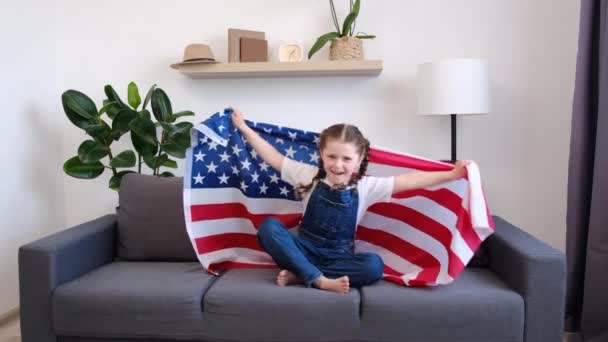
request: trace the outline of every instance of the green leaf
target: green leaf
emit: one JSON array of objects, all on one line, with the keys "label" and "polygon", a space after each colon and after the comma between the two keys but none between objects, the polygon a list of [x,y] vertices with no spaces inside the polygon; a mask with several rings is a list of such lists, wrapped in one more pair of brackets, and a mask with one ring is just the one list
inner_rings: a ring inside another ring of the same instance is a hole
[{"label": "green leaf", "polygon": [[89,126],[85,128],[86,133],[92,137],[98,142],[104,145],[108,146],[111,141],[111,128],[101,119],[100,122]]},{"label": "green leaf", "polygon": [[121,181],[123,176],[130,173],[135,173],[134,171],[126,170],[124,171],[120,171],[109,180],[109,188],[113,190],[118,191],[120,187]]},{"label": "green leaf", "polygon": [[62,104],[65,112],[68,118],[73,124],[82,129],[84,129],[88,126],[96,122],[97,114],[97,110],[94,103],[87,95],[75,90],[68,90],[62,94]]},{"label": "green leaf", "polygon": [[149,111],[144,109],[145,110],[141,110],[143,111],[138,112],[139,117],[141,117],[151,121],[151,115]]},{"label": "green leaf", "polygon": [[372,39],[376,38],[376,35],[357,35],[356,38],[363,39]]},{"label": "green leaf", "polygon": [[329,32],[319,37],[315,43],[310,50],[308,56],[309,59],[319,50],[329,41],[340,37],[340,33],[338,32]]},{"label": "green leaf", "polygon": [[150,119],[140,116],[130,122],[129,126],[131,129],[131,136],[132,142],[137,152],[144,156],[148,156],[156,154],[158,147],[158,141],[156,135],[156,129],[154,123]]},{"label": "green leaf", "polygon": [[170,155],[181,159],[185,158],[185,151],[187,147],[180,146],[179,144],[172,141],[169,141],[161,145],[161,150],[162,150]]},{"label": "green leaf", "polygon": [[153,84],[148,91],[147,95],[146,95],[142,109],[145,109],[151,98],[152,93],[156,87],[156,84]]},{"label": "green leaf", "polygon": [[148,156],[143,158],[146,165],[152,169],[156,169],[162,166],[169,159],[167,154],[162,154],[159,156]]},{"label": "green leaf", "polygon": [[119,138],[130,130],[130,123],[138,116],[137,112],[130,109],[122,109],[115,117],[112,123],[112,136],[114,140],[119,140]]},{"label": "green leaf", "polygon": [[174,168],[176,169],[178,167],[177,162],[168,158],[168,160],[162,164],[162,166],[170,168]]},{"label": "green leaf", "polygon": [[174,177],[176,176],[172,173],[168,171],[166,171],[164,172],[160,174],[159,173],[159,177]]},{"label": "green leaf", "polygon": [[349,14],[345,19],[344,23],[343,24],[342,34],[341,35],[342,37],[351,35],[352,24],[357,17],[359,13],[360,7],[360,0],[355,0],[352,11]]},{"label": "green leaf", "polygon": [[81,162],[78,156],[75,156],[66,161],[63,166],[63,169],[65,173],[73,177],[83,179],[92,179],[97,177],[104,172],[104,165],[98,161],[90,163],[85,163]]},{"label": "green leaf", "polygon": [[137,109],[137,107],[141,104],[141,100],[137,86],[134,82],[130,82],[128,86],[128,101],[130,105],[133,109]]},{"label": "green leaf", "polygon": [[78,156],[81,162],[85,163],[89,163],[98,161],[110,153],[110,149],[108,147],[93,140],[86,140],[78,147]]},{"label": "green leaf", "polygon": [[164,122],[170,122],[172,113],[171,103],[167,95],[161,88],[157,88],[152,92],[151,101],[152,110],[155,117],[157,121]]},{"label": "green leaf", "polygon": [[127,150],[122,152],[113,158],[110,163],[110,166],[117,168],[128,167],[134,167],[136,164],[136,157],[135,153],[131,150]]},{"label": "green leaf", "polygon": [[195,114],[191,111],[180,111],[182,112],[175,113],[173,114],[171,118],[172,118],[171,122],[173,122],[180,117],[187,116],[194,116]]},{"label": "green leaf", "polygon": [[99,114],[97,115],[101,116],[104,112],[107,113],[107,114],[110,119],[114,119],[114,118],[122,108],[116,102],[110,101],[106,99],[106,100],[103,101],[104,103],[103,107],[99,110]]},{"label": "green leaf", "polygon": [[104,91],[109,101],[115,102],[122,108],[129,108],[120,98],[114,90],[112,86],[111,85],[107,85],[104,87]]}]

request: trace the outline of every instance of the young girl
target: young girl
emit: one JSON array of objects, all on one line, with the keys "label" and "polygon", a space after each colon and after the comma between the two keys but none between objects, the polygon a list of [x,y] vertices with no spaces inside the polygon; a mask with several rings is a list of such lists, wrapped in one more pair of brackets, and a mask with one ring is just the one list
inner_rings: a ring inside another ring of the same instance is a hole
[{"label": "young girl", "polygon": [[232,115],[232,121],[262,159],[281,174],[282,179],[295,187],[303,199],[304,213],[297,236],[292,235],[278,219],[270,218],[263,221],[258,230],[259,242],[281,269],[276,278],[276,283],[280,286],[302,283],[307,287],[314,286],[320,289],[348,294],[350,288],[373,284],[382,277],[384,265],[382,259],[375,253],[354,253],[355,229],[368,207],[377,202],[388,201],[393,193],[429,186],[464,177],[467,161],[459,161],[451,171],[429,172],[411,172],[393,177],[376,177],[366,176],[370,146],[369,142],[355,126],[343,124],[332,125],[321,133],[319,147],[321,160],[318,167],[296,161],[284,156],[246,124],[242,113],[235,109]]}]

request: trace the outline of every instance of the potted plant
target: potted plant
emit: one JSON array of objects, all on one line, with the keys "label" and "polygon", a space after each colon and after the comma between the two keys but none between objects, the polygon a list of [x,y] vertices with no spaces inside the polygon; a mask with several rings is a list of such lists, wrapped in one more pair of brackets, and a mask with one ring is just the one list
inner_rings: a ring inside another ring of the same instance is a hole
[{"label": "potted plant", "polygon": [[362,39],[372,39],[377,36],[371,35],[360,32],[355,33],[356,19],[360,10],[360,0],[350,1],[350,12],[346,17],[340,30],[333,0],[329,0],[332,17],[336,31],[330,32],[320,36],[310,50],[308,56],[309,59],[329,41],[331,41],[330,50],[330,60],[363,60]]},{"label": "potted plant", "polygon": [[[84,131],[90,138],[81,143],[77,151],[77,155],[67,160],[63,166],[64,172],[73,177],[84,179],[93,179],[102,174],[106,168],[112,171],[112,176],[109,181],[109,187],[114,190],[119,190],[121,178],[128,173],[142,173],[142,163],[149,167],[153,175],[164,177],[174,176],[170,171],[160,171],[160,167],[177,168],[177,162],[170,157],[185,159],[185,151],[190,145],[190,130],[193,125],[188,122],[174,123],[181,117],[195,115],[190,111],[173,113],[171,103],[165,92],[154,85],[150,88],[142,104],[137,85],[132,81],[128,86],[128,104],[123,102],[110,84],[103,87],[107,98],[103,101],[103,105],[98,111],[94,102],[86,95],[76,90],[67,90],[62,95],[62,106],[69,120]],[[130,139],[135,151],[129,148],[115,154],[111,149],[111,144],[130,132]],[[147,107],[150,102],[155,122]]]}]

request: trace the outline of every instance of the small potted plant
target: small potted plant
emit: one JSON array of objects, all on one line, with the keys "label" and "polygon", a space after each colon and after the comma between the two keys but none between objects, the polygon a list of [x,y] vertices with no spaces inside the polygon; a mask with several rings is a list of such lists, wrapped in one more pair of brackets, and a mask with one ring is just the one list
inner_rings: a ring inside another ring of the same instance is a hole
[{"label": "small potted plant", "polygon": [[329,0],[332,17],[336,31],[327,33],[319,37],[309,52],[308,57],[309,59],[329,41],[331,41],[330,50],[330,60],[363,60],[362,39],[372,39],[377,36],[371,35],[360,32],[355,33],[356,19],[360,10],[360,0],[350,1],[350,12],[345,19],[341,30],[339,25],[333,0]]}]

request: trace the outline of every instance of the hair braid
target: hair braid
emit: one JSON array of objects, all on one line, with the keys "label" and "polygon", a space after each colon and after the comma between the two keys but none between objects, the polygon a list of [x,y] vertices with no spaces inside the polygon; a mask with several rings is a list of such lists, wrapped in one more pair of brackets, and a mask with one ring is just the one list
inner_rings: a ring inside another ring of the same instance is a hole
[{"label": "hair braid", "polygon": [[362,161],[360,165],[359,170],[356,176],[352,177],[349,183],[349,185],[356,185],[359,180],[364,176],[367,171],[368,164],[369,162],[369,158],[370,144],[368,140],[364,138],[365,140],[362,153],[363,157]]},{"label": "hair braid", "polygon": [[298,190],[297,192],[300,197],[307,192],[310,191],[315,182],[316,181],[320,180],[326,177],[326,173],[324,168],[322,159],[319,159],[319,169],[316,175],[315,175],[310,183],[306,185],[302,184],[299,185],[297,189]]}]

